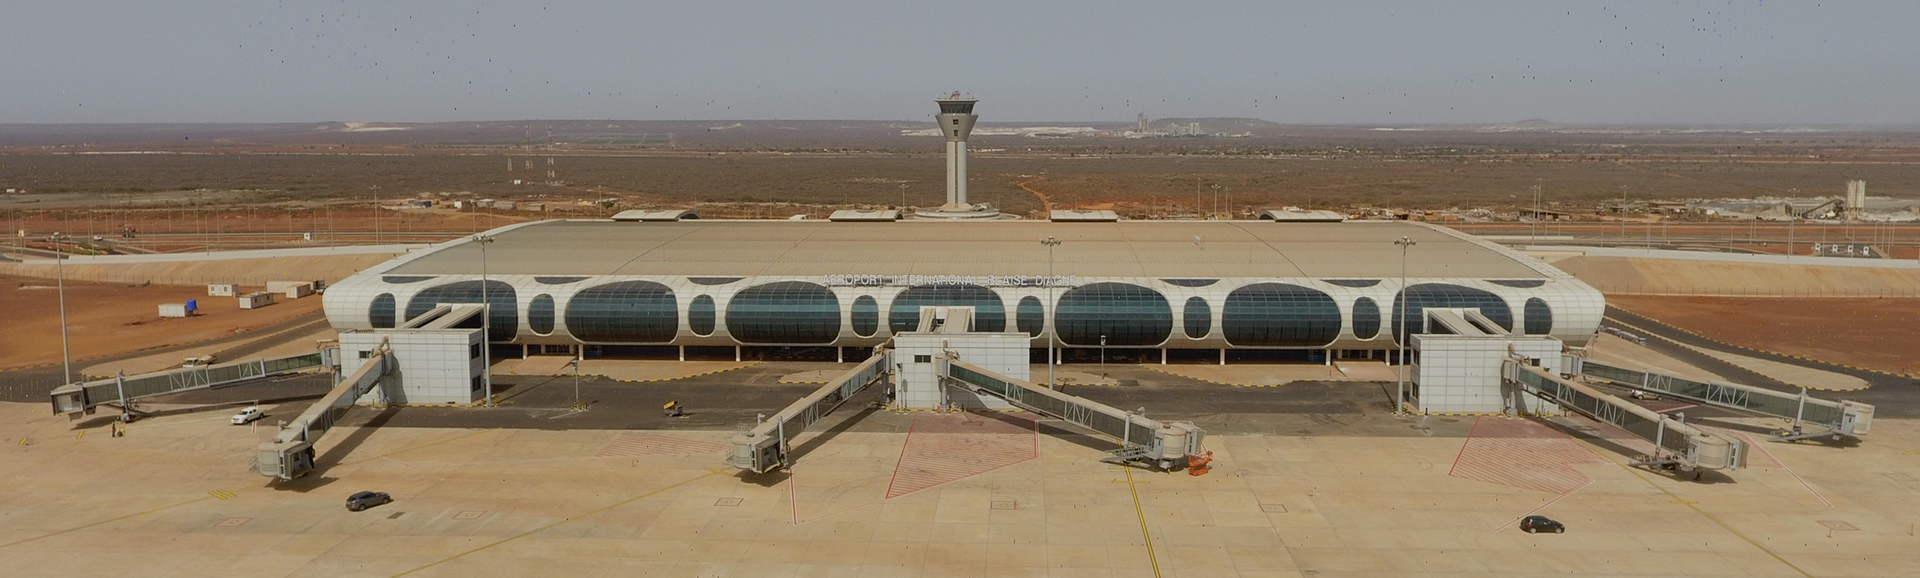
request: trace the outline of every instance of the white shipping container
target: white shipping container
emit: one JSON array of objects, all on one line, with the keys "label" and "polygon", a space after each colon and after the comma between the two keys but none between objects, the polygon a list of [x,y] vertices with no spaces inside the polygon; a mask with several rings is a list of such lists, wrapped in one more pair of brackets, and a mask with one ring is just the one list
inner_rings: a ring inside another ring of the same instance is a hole
[{"label": "white shipping container", "polygon": [[283,294],[290,299],[296,299],[314,294],[314,283],[309,281],[271,281],[266,284],[268,292]]},{"label": "white shipping container", "polygon": [[185,303],[170,303],[159,305],[159,315],[164,318],[183,318],[188,317],[188,310]]},{"label": "white shipping container", "polygon": [[237,285],[233,284],[208,284],[208,296],[237,296]]},{"label": "white shipping container", "polygon": [[523,210],[539,212],[545,210],[544,203],[522,203],[519,208]]},{"label": "white shipping container", "polygon": [[514,210],[516,207],[516,203],[511,201],[496,201],[493,206],[493,208],[504,210]]},{"label": "white shipping container", "polygon": [[266,292],[256,292],[238,296],[239,309],[255,309],[275,303],[274,294]]}]

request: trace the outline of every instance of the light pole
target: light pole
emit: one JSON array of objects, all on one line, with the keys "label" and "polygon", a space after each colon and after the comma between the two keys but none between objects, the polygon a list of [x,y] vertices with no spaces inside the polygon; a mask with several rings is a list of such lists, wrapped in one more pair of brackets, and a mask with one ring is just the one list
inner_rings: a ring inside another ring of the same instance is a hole
[{"label": "light pole", "polygon": [[1049,236],[1040,242],[1047,247],[1048,253],[1047,303],[1043,309],[1043,330],[1047,335],[1048,363],[1048,389],[1056,389],[1054,373],[1054,365],[1056,364],[1054,343],[1055,335],[1053,320],[1055,305],[1053,295],[1053,290],[1056,280],[1054,273],[1054,249],[1063,242],[1053,236]]},{"label": "light pole", "polygon": [[1212,211],[1210,211],[1210,219],[1218,219],[1220,210],[1220,190],[1221,188],[1219,184],[1211,184],[1210,187],[1213,191],[1213,204]]},{"label": "light pole", "polygon": [[580,364],[584,354],[584,350],[582,347],[571,364],[574,370],[574,394],[575,400],[573,406],[575,411],[584,411],[586,408],[580,400],[579,388],[580,382]]},{"label": "light pole", "polygon": [[1107,373],[1104,368],[1105,359],[1104,354],[1104,349],[1107,343],[1107,338],[1105,335],[1101,335],[1099,340],[1100,346],[1100,366],[1101,376],[1103,380],[1107,378]]},{"label": "light pole", "polygon": [[63,385],[73,383],[72,376],[68,329],[64,299],[64,275],[63,268],[64,256],[60,249],[60,242],[67,237],[62,233],[56,232],[48,239],[54,243],[54,249],[56,264],[59,312],[61,324],[64,377]]},{"label": "light pole", "polygon": [[1531,187],[1533,195],[1533,221],[1531,228],[1530,240],[1537,243],[1538,227],[1541,217],[1540,210],[1542,189],[1540,184],[1537,183]]},{"label": "light pole", "polygon": [[479,245],[482,255],[482,294],[483,314],[482,349],[483,367],[482,382],[484,391],[486,407],[495,407],[491,385],[491,374],[490,353],[491,341],[490,328],[491,306],[488,292],[490,283],[487,271],[487,258],[486,247],[495,240],[490,236],[482,234],[474,236],[473,241]]},{"label": "light pole", "polygon": [[1393,242],[1403,250],[1400,285],[1400,295],[1396,300],[1400,310],[1397,321],[1400,331],[1398,342],[1399,352],[1398,358],[1399,364],[1395,411],[1396,416],[1403,415],[1406,395],[1406,369],[1407,313],[1412,309],[1408,300],[1406,274],[1408,249],[1416,244],[1415,240],[1406,235]]}]

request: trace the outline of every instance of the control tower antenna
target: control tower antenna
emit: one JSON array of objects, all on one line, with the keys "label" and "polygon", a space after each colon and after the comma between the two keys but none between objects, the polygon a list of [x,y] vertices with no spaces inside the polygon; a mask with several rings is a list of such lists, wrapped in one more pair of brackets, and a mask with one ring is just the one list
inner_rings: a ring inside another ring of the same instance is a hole
[{"label": "control tower antenna", "polygon": [[955,91],[946,98],[935,99],[941,112],[937,115],[937,122],[946,141],[947,208],[963,210],[969,206],[967,200],[967,141],[979,116],[972,114],[977,100],[963,96],[959,91]]}]

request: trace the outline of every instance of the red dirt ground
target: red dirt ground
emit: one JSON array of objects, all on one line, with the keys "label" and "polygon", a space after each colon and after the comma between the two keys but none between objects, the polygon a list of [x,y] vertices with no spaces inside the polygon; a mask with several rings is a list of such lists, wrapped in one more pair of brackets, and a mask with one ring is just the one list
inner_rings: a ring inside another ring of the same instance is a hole
[{"label": "red dirt ground", "polygon": [[1740,346],[1819,359],[1830,362],[1896,373],[1920,372],[1920,362],[1911,355],[1915,344],[1920,342],[1920,299],[1798,299],[1631,296],[1608,296],[1608,303],[1711,338]]},{"label": "red dirt ground", "polygon": [[[260,309],[241,310],[232,297],[208,297],[204,286],[185,287],[156,285],[143,287],[69,281],[65,287],[71,349],[77,373],[81,360],[216,338],[263,327],[320,310],[321,300],[318,296],[282,301]],[[0,342],[0,369],[61,363],[61,348],[58,297],[53,280],[0,277]],[[188,299],[199,299],[200,314],[184,319],[163,319],[158,316],[159,303],[181,303]]]}]

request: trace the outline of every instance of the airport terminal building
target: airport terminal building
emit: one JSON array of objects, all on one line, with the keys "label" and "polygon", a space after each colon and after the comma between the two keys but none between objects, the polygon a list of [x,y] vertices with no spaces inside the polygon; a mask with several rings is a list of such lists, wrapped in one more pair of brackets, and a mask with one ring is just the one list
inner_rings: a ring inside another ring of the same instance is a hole
[{"label": "airport terminal building", "polygon": [[[922,305],[973,306],[976,331],[1026,333],[1036,360],[1045,360],[1049,341],[1070,353],[1128,360],[1278,358],[1307,360],[1390,356],[1403,321],[1417,334],[1426,308],[1473,308],[1510,334],[1548,336],[1576,346],[1593,339],[1605,307],[1598,290],[1536,259],[1446,228],[1408,222],[1142,221],[1092,222],[1024,221],[944,222],[723,221],[689,219],[660,221],[556,220],[512,225],[489,232],[487,244],[466,238],[433,246],[363,271],[328,288],[324,296],[327,319],[340,331],[389,328],[446,303],[491,303],[489,342],[535,353],[684,358],[689,352],[757,358],[780,352],[811,351],[862,359],[860,351],[917,328]],[[1404,236],[1415,241],[1405,252],[1394,242]]]}]

